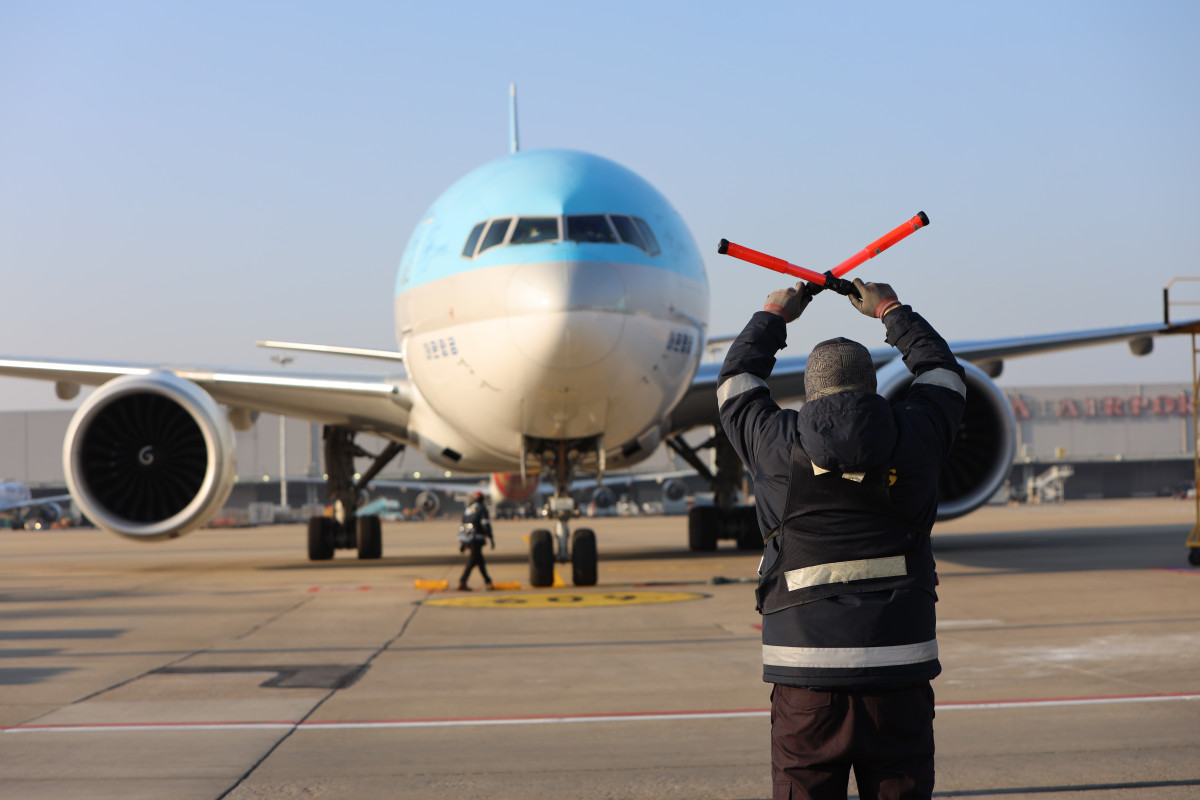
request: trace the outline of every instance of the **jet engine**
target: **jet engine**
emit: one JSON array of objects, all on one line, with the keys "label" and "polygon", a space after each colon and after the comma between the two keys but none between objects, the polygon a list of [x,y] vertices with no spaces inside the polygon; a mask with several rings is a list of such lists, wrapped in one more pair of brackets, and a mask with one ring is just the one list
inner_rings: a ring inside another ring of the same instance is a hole
[{"label": "jet engine", "polygon": [[61,506],[56,503],[50,503],[38,507],[33,515],[40,524],[47,525],[51,525],[57,522],[63,518],[63,511]]},{"label": "jet engine", "polygon": [[[969,363],[960,362],[966,372],[965,379],[967,391],[965,412],[947,463],[939,477],[939,499],[937,520],[948,520],[967,514],[984,504],[1002,487],[1010,472],[1016,449],[1016,425],[1009,403],[995,383],[980,369]],[[880,370],[877,376],[879,393],[893,402],[907,390],[914,378],[900,359],[896,359]]]},{"label": "jet engine", "polygon": [[600,486],[593,491],[589,507],[590,516],[603,516],[615,513],[616,495],[612,489],[606,486]]},{"label": "jet engine", "polygon": [[672,479],[665,481],[662,485],[662,500],[664,505],[669,503],[674,504],[681,503],[686,500],[687,492],[687,487],[683,482]]},{"label": "jet engine", "polygon": [[427,517],[432,517],[436,516],[440,508],[440,500],[436,492],[429,490],[424,490],[419,493],[415,499],[415,507]]},{"label": "jet engine", "polygon": [[133,540],[176,539],[204,524],[220,510],[228,498],[236,478],[235,444],[232,429],[219,404],[196,384],[164,371],[116,378],[100,387],[82,404],[70,422],[64,444],[64,468],[68,488],[82,513],[98,526]]}]

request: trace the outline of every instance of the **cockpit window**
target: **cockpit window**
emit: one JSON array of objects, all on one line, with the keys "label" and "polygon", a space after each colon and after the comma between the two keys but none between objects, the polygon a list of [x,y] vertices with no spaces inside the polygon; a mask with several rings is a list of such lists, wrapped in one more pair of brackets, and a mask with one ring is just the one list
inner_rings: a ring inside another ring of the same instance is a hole
[{"label": "cockpit window", "polygon": [[462,257],[470,259],[496,246],[559,242],[565,240],[577,243],[626,244],[636,247],[653,257],[662,253],[656,238],[645,219],[622,214],[582,214],[578,215],[552,216],[502,217],[480,222],[472,228],[463,247]]},{"label": "cockpit window", "polygon": [[490,225],[480,247],[479,252],[481,253],[491,248],[502,244],[504,240],[511,222],[512,218],[506,217],[493,220]]},{"label": "cockpit window", "polygon": [[639,217],[632,218],[643,235],[645,240],[647,253],[651,256],[656,256],[661,253],[661,249],[652,230],[646,221]]},{"label": "cockpit window", "polygon": [[557,217],[520,217],[517,222],[509,244],[523,244],[557,240],[559,236],[559,222]]},{"label": "cockpit window", "polygon": [[475,249],[486,223],[482,222],[474,226],[470,233],[462,251],[462,255],[467,258],[473,258],[475,253]]},{"label": "cockpit window", "polygon": [[566,219],[566,239],[581,243],[615,243],[616,239],[605,215],[568,215]]},{"label": "cockpit window", "polygon": [[644,238],[631,217],[623,215],[611,215],[612,221],[622,242],[633,245],[644,251],[648,251]]}]

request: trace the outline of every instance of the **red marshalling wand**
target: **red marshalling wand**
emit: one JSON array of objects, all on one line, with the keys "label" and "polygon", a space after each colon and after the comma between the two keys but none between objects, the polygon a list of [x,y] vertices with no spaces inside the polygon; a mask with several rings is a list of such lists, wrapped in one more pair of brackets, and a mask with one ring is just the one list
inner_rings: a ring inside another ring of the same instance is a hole
[{"label": "red marshalling wand", "polygon": [[718,252],[782,273],[823,286],[844,295],[857,294],[851,281],[842,280],[841,276],[920,229],[931,224],[925,212],[918,212],[915,216],[865,247],[860,251],[825,273],[820,273],[722,239],[719,244]]}]

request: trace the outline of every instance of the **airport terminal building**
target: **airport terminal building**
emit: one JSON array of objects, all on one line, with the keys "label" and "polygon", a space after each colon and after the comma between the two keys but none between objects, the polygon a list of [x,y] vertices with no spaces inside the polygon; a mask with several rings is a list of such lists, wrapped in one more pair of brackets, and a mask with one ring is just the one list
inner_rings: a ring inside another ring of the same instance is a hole
[{"label": "airport terminal building", "polygon": [[[1024,500],[1032,487],[1050,487],[1049,500],[1057,489],[1067,500],[1171,495],[1194,480],[1193,402],[1191,385],[1149,384],[1005,388],[1016,426],[1017,456],[1010,476],[1009,495]],[[278,503],[281,498],[280,474],[286,469],[288,505],[295,508],[324,500],[321,429],[308,422],[263,414],[251,430],[236,433],[239,480],[229,505],[243,509],[251,503]],[[63,492],[62,443],[73,411],[0,412],[0,479],[25,482],[37,495]],[[389,465],[379,480],[466,478],[431,466],[417,451],[408,450]],[[673,468],[667,447],[638,468],[656,472]],[[367,451],[378,452],[385,443],[367,435],[358,440]]]},{"label": "airport terminal building", "polygon": [[1173,493],[1194,479],[1193,397],[1191,385],[1167,384],[1017,388],[1005,390],[1016,423],[1017,455],[1010,479],[1011,492],[1021,498],[1029,482],[1057,467],[1070,467],[1074,473],[1064,481],[1065,499],[1086,499],[1149,496]]}]

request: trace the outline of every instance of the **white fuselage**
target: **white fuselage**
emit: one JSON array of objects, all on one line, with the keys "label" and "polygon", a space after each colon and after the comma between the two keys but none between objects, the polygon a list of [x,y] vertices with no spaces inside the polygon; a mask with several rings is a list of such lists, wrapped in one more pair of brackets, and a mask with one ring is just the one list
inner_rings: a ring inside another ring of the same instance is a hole
[{"label": "white fuselage", "polygon": [[646,265],[603,262],[549,261],[490,267],[440,279],[396,296],[397,333],[417,395],[409,423],[426,456],[443,466],[465,470],[517,471],[528,440],[576,440],[599,436],[609,465],[633,463],[648,456],[658,442],[659,427],[689,385],[699,361],[709,301],[705,282]]}]

